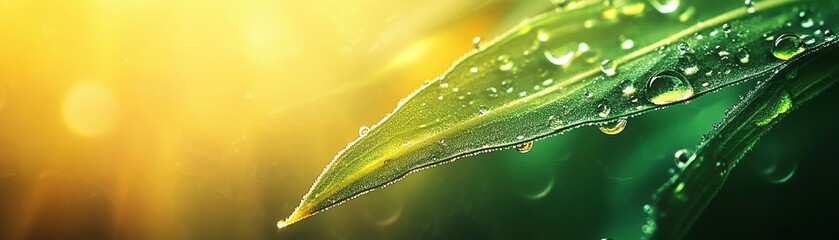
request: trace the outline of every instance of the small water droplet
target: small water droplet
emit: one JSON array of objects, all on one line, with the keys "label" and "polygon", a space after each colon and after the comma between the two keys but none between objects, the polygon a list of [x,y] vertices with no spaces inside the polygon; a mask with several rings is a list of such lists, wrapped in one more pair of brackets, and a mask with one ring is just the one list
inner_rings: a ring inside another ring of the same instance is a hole
[{"label": "small water droplet", "polygon": [[575,54],[575,51],[571,51],[558,57],[555,57],[552,53],[548,51],[544,51],[544,55],[548,61],[555,65],[560,66],[567,66],[572,60]]},{"label": "small water droplet", "polygon": [[557,117],[552,115],[548,119],[548,123],[549,127],[553,130],[558,130],[564,127],[564,122]]},{"label": "small water droplet", "polygon": [[478,73],[479,69],[476,67],[471,67],[470,70],[470,72],[474,74],[474,73]]},{"label": "small water droplet", "polygon": [[444,88],[444,89],[449,87],[449,83],[442,83],[438,86],[440,86],[440,88]]},{"label": "small water droplet", "polygon": [[586,98],[590,98],[593,97],[593,93],[590,91],[586,91],[585,93],[584,91],[584,95]]},{"label": "small water droplet", "polygon": [[744,47],[745,48],[740,48],[737,53],[737,57],[740,63],[745,64],[750,62],[750,54],[748,49]]},{"label": "small water droplet", "polygon": [[802,42],[806,45],[811,45],[817,42],[814,36],[812,35],[802,35],[801,38],[802,38]]},{"label": "small water droplet", "polygon": [[366,126],[362,126],[360,127],[358,132],[360,137],[364,137],[370,130],[370,128]]},{"label": "small water droplet", "polygon": [[814,26],[814,22],[812,18],[807,18],[801,21],[801,27],[805,28],[809,28],[813,26]]},{"label": "small water droplet", "polygon": [[722,26],[723,31],[726,33],[730,33],[731,31],[731,25],[728,23],[724,23]]},{"label": "small water droplet", "polygon": [[479,37],[474,37],[473,40],[473,45],[475,49],[480,49],[481,47],[481,43],[482,39]]},{"label": "small water droplet", "polygon": [[690,150],[686,149],[680,149],[675,152],[674,156],[674,160],[676,165],[678,169],[683,169],[689,165],[695,158],[695,156]]},{"label": "small water droplet", "polygon": [[511,70],[514,66],[513,62],[511,61],[507,55],[502,55],[498,57],[499,66],[499,70],[503,71],[507,71]]},{"label": "small water droplet", "polygon": [[548,80],[544,80],[542,83],[542,85],[547,86],[548,86],[552,84],[553,84],[554,80],[552,79],[546,79]]},{"label": "small water droplet", "polygon": [[698,32],[694,34],[694,36],[697,40],[701,40],[704,39],[704,35]]},{"label": "small water droplet", "polygon": [[667,14],[675,12],[679,7],[680,5],[680,0],[649,0],[650,4],[659,12],[663,14]]},{"label": "small water droplet", "polygon": [[658,105],[664,105],[688,99],[693,96],[694,91],[691,85],[682,75],[677,72],[669,70],[665,70],[655,75],[650,79],[646,93],[648,102]]},{"label": "small water droplet", "polygon": [[694,74],[698,72],[699,70],[698,66],[694,65],[692,65],[692,66],[684,68],[683,72],[687,75],[689,76]]},{"label": "small water droplet", "polygon": [[480,115],[484,115],[490,112],[490,111],[486,106],[482,105],[480,106],[479,107],[479,113]]},{"label": "small water droplet", "polygon": [[601,68],[600,66],[601,72],[602,72],[608,76],[614,76],[616,73],[616,69],[617,65],[612,61],[608,60],[603,60],[601,63]]},{"label": "small water droplet", "polygon": [[837,38],[835,34],[831,31],[829,30],[825,30],[827,31],[824,31],[825,38],[826,39],[824,40],[828,42],[833,41]]},{"label": "small water droplet", "polygon": [[754,5],[754,1],[752,0],[745,0],[745,4],[748,13],[754,13],[756,10]]},{"label": "small water droplet", "polygon": [[621,42],[621,48],[625,50],[631,49],[633,48],[635,44],[633,40],[631,39],[626,39]]},{"label": "small water droplet", "polygon": [[486,89],[486,91],[490,97],[494,98],[499,96],[498,94],[498,90],[494,87],[490,87]]},{"label": "small water droplet", "polygon": [[647,204],[646,203],[643,207],[644,212],[649,215],[654,213],[652,212],[654,211],[651,205]]},{"label": "small water droplet", "polygon": [[598,116],[602,117],[600,118],[604,118],[608,117],[611,112],[611,108],[606,104],[598,104],[597,108],[598,110]]},{"label": "small water droplet", "polygon": [[627,124],[627,119],[625,118],[621,118],[613,122],[602,125],[599,126],[599,130],[605,134],[610,135],[616,135],[622,132],[625,128]]},{"label": "small water droplet", "polygon": [[684,55],[692,52],[692,50],[689,44],[685,42],[679,42],[677,46],[677,48],[679,52],[680,55]]},{"label": "small water droplet", "polygon": [[807,11],[803,11],[799,12],[799,17],[801,21],[801,27],[805,28],[809,28],[815,25],[815,23],[811,17],[809,15]]},{"label": "small water droplet", "polygon": [[547,32],[544,32],[546,31],[540,29],[540,30],[537,31],[537,39],[541,42],[545,42],[549,40],[550,38],[550,37]]},{"label": "small water droplet", "polygon": [[523,154],[527,153],[532,150],[532,148],[534,143],[533,141],[529,141],[529,142],[522,143],[515,146],[515,147],[518,152]]},{"label": "small water droplet", "polygon": [[772,50],[772,55],[781,60],[788,60],[794,57],[799,54],[805,50],[802,46],[802,40],[799,36],[792,34],[784,34],[776,38]]}]

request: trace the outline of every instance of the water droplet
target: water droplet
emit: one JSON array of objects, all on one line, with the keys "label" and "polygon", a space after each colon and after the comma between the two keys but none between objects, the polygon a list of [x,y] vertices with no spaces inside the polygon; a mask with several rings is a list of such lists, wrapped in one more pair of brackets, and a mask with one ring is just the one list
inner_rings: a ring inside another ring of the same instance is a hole
[{"label": "water droplet", "polygon": [[649,215],[649,214],[653,214],[654,210],[652,206],[648,204],[645,204],[643,207],[644,212]]},{"label": "water droplet", "polygon": [[362,126],[359,128],[359,132],[358,132],[360,137],[362,137],[366,135],[370,130],[370,128],[366,126]]},{"label": "water droplet", "polygon": [[601,63],[601,71],[608,76],[614,76],[616,73],[616,69],[617,65],[612,61],[608,60],[603,60]]},{"label": "water droplet", "polygon": [[800,37],[796,35],[792,34],[784,34],[776,38],[772,51],[773,56],[781,60],[788,60],[794,57],[799,54],[805,50],[802,46],[802,41]]},{"label": "water droplet", "polygon": [[730,33],[731,31],[731,27],[729,23],[724,23],[722,26],[723,31],[726,33]]},{"label": "water droplet", "polygon": [[621,42],[621,48],[625,50],[631,49],[633,48],[635,44],[633,40],[631,39],[626,39]]},{"label": "water droplet", "polygon": [[547,41],[551,38],[550,37],[545,31],[540,29],[540,30],[537,31],[537,39],[542,42],[546,42]]},{"label": "water droplet", "polygon": [[470,70],[470,72],[474,74],[474,73],[478,73],[479,69],[476,67],[471,67]]},{"label": "water droplet", "polygon": [[694,36],[697,40],[701,40],[705,38],[704,37],[703,34],[702,34],[698,32],[694,34]]},{"label": "water droplet", "polygon": [[689,44],[685,42],[679,42],[677,46],[678,52],[679,50],[680,55],[684,55],[690,53],[692,53],[692,50]]},{"label": "water droplet", "polygon": [[586,91],[585,93],[584,91],[584,95],[586,98],[590,98],[593,97],[593,93],[590,91]]},{"label": "water droplet", "polygon": [[802,42],[807,45],[811,45],[817,42],[814,36],[812,35],[802,35]]},{"label": "water droplet", "polygon": [[652,77],[649,82],[647,92],[647,100],[652,103],[658,105],[664,105],[688,99],[693,96],[694,91],[691,85],[682,75],[677,72],[668,70],[659,73]]},{"label": "water droplet", "polygon": [[533,141],[529,141],[529,142],[522,143],[515,146],[515,147],[518,152],[523,154],[527,153],[532,150],[532,148],[534,143]]},{"label": "water droplet", "polygon": [[514,66],[513,62],[511,61],[507,55],[502,55],[498,57],[499,66],[499,70],[503,71],[507,71],[511,70]]},{"label": "water droplet", "polygon": [[481,47],[481,43],[482,39],[479,37],[474,37],[473,40],[473,45],[475,49],[480,49]]},{"label": "water droplet", "polygon": [[676,11],[680,5],[680,0],[649,0],[650,4],[658,11],[663,14],[665,14],[672,13]]},{"label": "water droplet", "polygon": [[745,4],[748,13],[754,13],[756,10],[754,5],[754,1],[752,0],[745,0]]},{"label": "water droplet", "polygon": [[834,41],[837,37],[836,36],[832,31],[828,30],[827,29],[824,33],[825,37],[825,41],[830,42],[830,41]]},{"label": "water droplet", "polygon": [[698,72],[699,70],[698,66],[694,65],[692,65],[692,66],[684,68],[683,73],[684,71],[685,75],[692,75]]},{"label": "water droplet", "polygon": [[548,80],[544,80],[542,83],[542,85],[547,86],[548,86],[552,84],[553,84],[554,80],[552,79],[546,79]]},{"label": "water droplet", "polygon": [[490,97],[494,98],[499,96],[498,94],[498,90],[494,87],[490,87],[486,89],[486,91]]},{"label": "water droplet", "polygon": [[695,158],[695,156],[690,150],[686,149],[680,149],[675,152],[674,157],[675,162],[676,166],[680,169],[683,169],[689,165]]},{"label": "water droplet", "polygon": [[444,88],[444,89],[449,87],[449,83],[442,83],[438,86],[440,86],[440,88]]},{"label": "water droplet", "polygon": [[480,106],[479,107],[479,114],[482,115],[489,113],[490,111],[486,106],[482,105]]},{"label": "water droplet", "polygon": [[813,22],[812,18],[807,18],[801,21],[801,27],[805,28],[809,28],[813,26],[814,26],[814,20]]},{"label": "water droplet", "polygon": [[552,115],[548,119],[548,123],[549,127],[553,130],[558,130],[564,127],[564,122],[557,117],[556,117]]},{"label": "water droplet", "polygon": [[608,117],[611,111],[611,108],[606,104],[598,104],[597,109],[598,107],[598,116],[602,117],[600,118],[604,118]]},{"label": "water droplet", "polygon": [[634,95],[634,93],[638,90],[632,85],[630,84],[626,86],[621,90],[624,96],[630,96]]},{"label": "water droplet", "polygon": [[746,48],[740,48],[737,53],[737,57],[740,63],[745,64],[750,62],[750,54],[748,49]]},{"label": "water droplet", "polygon": [[798,13],[801,20],[801,27],[805,28],[809,28],[815,25],[815,23],[813,20],[806,11],[802,11]]},{"label": "water droplet", "polygon": [[627,119],[625,118],[621,118],[613,122],[602,125],[599,126],[599,130],[605,134],[610,135],[616,135],[622,132],[625,128],[627,124]]},{"label": "water droplet", "polygon": [[554,57],[552,53],[548,51],[544,51],[544,55],[548,61],[555,65],[560,66],[567,66],[572,60],[574,56],[575,52],[571,51],[558,57]]}]

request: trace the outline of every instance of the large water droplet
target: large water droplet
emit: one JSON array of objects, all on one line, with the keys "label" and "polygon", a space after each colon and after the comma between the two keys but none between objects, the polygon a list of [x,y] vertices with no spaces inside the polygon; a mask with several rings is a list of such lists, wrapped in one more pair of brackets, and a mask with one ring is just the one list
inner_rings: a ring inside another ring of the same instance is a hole
[{"label": "large water droplet", "polygon": [[532,148],[534,143],[533,141],[529,141],[529,142],[522,143],[515,146],[515,147],[518,152],[523,154],[527,153],[532,150]]},{"label": "large water droplet", "polygon": [[655,75],[650,79],[646,93],[648,102],[658,105],[664,105],[688,99],[693,96],[694,92],[693,88],[687,80],[680,73],[670,70],[666,70]]},{"label": "large water droplet", "polygon": [[674,160],[676,165],[679,169],[683,169],[691,163],[695,158],[695,156],[690,150],[686,149],[680,149],[675,152],[674,156]]},{"label": "large water droplet", "polygon": [[358,132],[360,137],[362,137],[366,135],[370,130],[370,128],[366,126],[362,126],[360,127]]},{"label": "large water droplet", "polygon": [[680,0],[649,0],[650,4],[658,11],[661,13],[666,14],[671,13],[676,11],[680,5]]},{"label": "large water droplet", "polygon": [[622,132],[625,128],[627,124],[627,119],[625,118],[621,118],[613,122],[602,125],[599,126],[599,130],[605,134],[610,135],[616,135]]},{"label": "large water droplet", "polygon": [[794,57],[799,54],[805,50],[802,46],[802,41],[800,37],[796,35],[792,34],[784,34],[776,38],[772,50],[772,54],[777,58],[783,60],[788,60]]}]

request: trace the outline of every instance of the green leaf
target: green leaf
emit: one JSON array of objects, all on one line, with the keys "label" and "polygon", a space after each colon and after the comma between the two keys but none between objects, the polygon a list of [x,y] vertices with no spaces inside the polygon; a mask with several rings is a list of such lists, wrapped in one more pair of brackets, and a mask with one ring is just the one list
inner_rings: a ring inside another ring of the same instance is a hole
[{"label": "green leaf", "polygon": [[773,78],[760,84],[740,103],[729,111],[729,115],[722,122],[699,146],[682,172],[673,176],[655,195],[656,208],[651,209],[648,223],[644,229],[648,237],[655,239],[679,239],[686,234],[692,224],[714,197],[734,168],[757,141],[785,116],[829,87],[833,86],[839,78],[839,69],[835,68],[839,50],[835,44],[825,44],[826,48],[805,57],[799,58],[795,65],[776,74]]},{"label": "green leaf", "polygon": [[[765,0],[757,2],[753,9],[737,1],[683,1],[677,11],[657,9],[643,1],[573,1],[567,8],[551,12],[526,21],[484,48],[474,51],[455,63],[453,67],[400,102],[394,111],[335,156],[292,214],[286,220],[278,222],[278,227],[286,226],[370,191],[392,183],[410,173],[472,155],[511,147],[561,133],[577,127],[611,123],[639,114],[685,101],[749,79],[765,78],[794,62],[799,52],[826,44],[824,30],[817,37],[813,32],[824,27],[798,25],[801,9],[813,9],[813,18],[835,12],[836,4],[830,1]],[[810,45],[803,44],[785,53],[794,61],[782,60],[772,54],[773,42],[770,38],[788,32],[802,36],[806,33],[814,42]]]}]

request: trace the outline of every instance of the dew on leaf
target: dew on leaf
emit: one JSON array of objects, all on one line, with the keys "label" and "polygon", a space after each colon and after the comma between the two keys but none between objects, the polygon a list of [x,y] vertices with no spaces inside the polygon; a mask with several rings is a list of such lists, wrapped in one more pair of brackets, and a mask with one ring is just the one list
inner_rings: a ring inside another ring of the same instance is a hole
[{"label": "dew on leaf", "polygon": [[657,105],[664,105],[688,99],[693,96],[694,91],[691,85],[682,75],[677,72],[669,70],[666,70],[655,75],[650,79],[646,91],[648,101]]},{"label": "dew on leaf", "polygon": [[627,119],[625,118],[621,118],[613,122],[602,125],[598,127],[601,132],[608,135],[616,135],[622,132],[625,128],[627,124]]},{"label": "dew on leaf", "polygon": [[771,51],[773,55],[777,58],[781,60],[788,60],[794,57],[799,54],[805,50],[802,46],[802,40],[799,36],[792,34],[784,34],[776,38],[773,47]]}]

